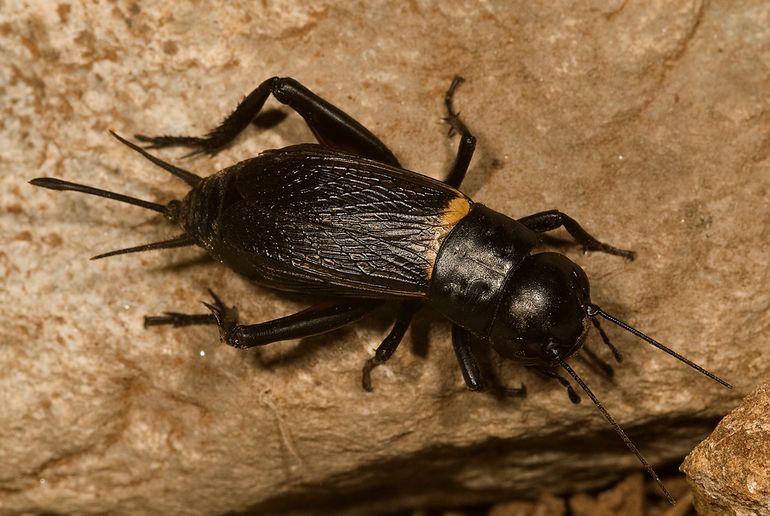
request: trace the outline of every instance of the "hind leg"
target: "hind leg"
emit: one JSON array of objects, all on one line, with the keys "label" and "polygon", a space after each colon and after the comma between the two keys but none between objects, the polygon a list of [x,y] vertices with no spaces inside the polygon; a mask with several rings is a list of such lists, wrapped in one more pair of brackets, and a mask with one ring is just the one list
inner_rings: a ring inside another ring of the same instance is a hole
[{"label": "hind leg", "polygon": [[145,326],[169,324],[177,327],[190,325],[215,324],[219,326],[221,339],[229,345],[241,349],[264,345],[280,341],[308,337],[337,329],[355,321],[379,306],[381,302],[356,300],[347,302],[318,304],[296,314],[265,322],[252,325],[241,325],[238,321],[238,310],[234,307],[227,307],[218,296],[209,291],[213,299],[213,303],[204,303],[211,312],[206,314],[184,314],[169,312],[162,316],[153,316],[145,317]]},{"label": "hind leg", "polygon": [[160,136],[154,137],[136,134],[137,139],[148,144],[148,148],[159,148],[173,146],[182,146],[194,148],[190,155],[204,153],[215,154],[233,140],[240,132],[244,130],[259,113],[271,93],[278,101],[290,107],[302,117],[321,144],[338,150],[350,152],[399,167],[399,162],[385,144],[361,124],[340,109],[320,97],[292,78],[273,77],[263,82],[240,102],[233,112],[218,126],[202,137],[180,136]]}]

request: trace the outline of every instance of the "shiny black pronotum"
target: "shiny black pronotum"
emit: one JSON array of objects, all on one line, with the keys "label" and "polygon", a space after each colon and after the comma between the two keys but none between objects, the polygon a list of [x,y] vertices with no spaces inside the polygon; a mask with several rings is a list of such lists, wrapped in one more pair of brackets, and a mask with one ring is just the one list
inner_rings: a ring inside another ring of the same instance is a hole
[{"label": "shiny black pronotum", "polygon": [[[583,249],[604,252],[631,260],[635,254],[598,241],[569,216],[553,209],[515,220],[473,201],[459,191],[477,142],[453,108],[453,96],[462,79],[456,76],[445,96],[449,132],[461,135],[456,159],[444,182],[404,169],[391,151],[365,127],[291,78],[272,77],[253,90],[221,124],[204,137],[136,135],[143,148],[112,133],[115,138],[191,186],[187,196],[164,205],[53,178],[35,178],[31,184],[55,190],[72,190],[132,204],[163,214],[183,232],[172,239],[109,252],[95,257],[197,245],[233,270],[261,284],[281,290],[302,292],[323,300],[296,314],[253,325],[240,325],[236,308],[228,306],[212,291],[207,314],[167,313],[145,318],[145,326],[217,324],[223,342],[240,349],[319,334],[347,325],[388,301],[400,304],[392,329],[363,368],[362,386],[371,391],[371,369],[391,358],[419,307],[428,303],[451,322],[453,347],[465,382],[470,390],[482,390],[487,386],[470,344],[488,345],[504,357],[560,381],[574,403],[581,400],[568,380],[558,373],[561,368],[587,394],[673,504],[672,497],[644,457],[566,360],[580,350],[592,325],[619,362],[621,357],[600,325],[600,319],[608,320],[729,388],[727,382],[601,309],[590,300],[588,279],[580,267],[560,253],[532,251],[543,242],[543,233],[563,227]],[[181,145],[194,149],[190,154],[215,153],[227,145],[255,119],[270,94],[303,117],[319,144],[301,144],[265,152],[204,178],[154,157],[145,150]],[[587,358],[608,376],[613,368],[585,347]],[[524,385],[503,390],[508,395],[524,396]]]}]

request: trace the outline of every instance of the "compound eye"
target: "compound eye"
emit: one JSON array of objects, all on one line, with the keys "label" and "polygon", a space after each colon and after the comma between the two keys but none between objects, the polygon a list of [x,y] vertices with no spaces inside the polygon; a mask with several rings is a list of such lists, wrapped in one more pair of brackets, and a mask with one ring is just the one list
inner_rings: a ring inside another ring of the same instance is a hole
[{"label": "compound eye", "polygon": [[578,271],[573,269],[571,272],[571,287],[576,290],[581,290],[583,286],[583,282],[582,282],[579,274]]},{"label": "compound eye", "polygon": [[[589,299],[589,286],[587,278],[581,269],[573,268],[570,274],[570,287],[575,291],[581,293],[581,297],[581,302],[587,302]],[[582,299],[584,297],[586,299]]]}]

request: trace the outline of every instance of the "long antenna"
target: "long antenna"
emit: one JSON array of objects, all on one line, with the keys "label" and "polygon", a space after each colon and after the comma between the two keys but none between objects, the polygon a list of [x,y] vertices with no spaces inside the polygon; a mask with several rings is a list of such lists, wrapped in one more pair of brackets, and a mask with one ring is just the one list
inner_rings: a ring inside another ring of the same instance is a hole
[{"label": "long antenna", "polygon": [[35,186],[41,187],[53,190],[66,191],[74,191],[106,198],[141,207],[164,214],[167,213],[166,206],[156,203],[139,199],[125,195],[84,185],[61,180],[56,178],[44,177],[30,180],[29,183]]},{"label": "long antenna", "polygon": [[664,485],[652,467],[643,456],[627,435],[589,388],[572,368],[560,357],[558,353],[554,348],[553,353],[554,357],[559,364],[575,381],[585,392],[621,438],[632,453],[634,453],[650,475],[656,482],[670,504],[674,505],[677,502]]},{"label": "long antenna", "polygon": [[150,243],[138,246],[116,250],[101,254],[92,257],[91,260],[96,260],[108,257],[124,254],[141,252],[160,249],[166,249],[182,247],[193,245],[195,244],[194,238],[186,234],[182,234],[172,239]]},{"label": "long antenna", "polygon": [[596,305],[591,304],[586,307],[586,312],[588,316],[593,317],[600,316],[609,321],[617,325],[684,363],[713,380],[728,388],[732,389],[734,387],[729,383],[683,356],[648,336],[624,322],[609,314]]}]

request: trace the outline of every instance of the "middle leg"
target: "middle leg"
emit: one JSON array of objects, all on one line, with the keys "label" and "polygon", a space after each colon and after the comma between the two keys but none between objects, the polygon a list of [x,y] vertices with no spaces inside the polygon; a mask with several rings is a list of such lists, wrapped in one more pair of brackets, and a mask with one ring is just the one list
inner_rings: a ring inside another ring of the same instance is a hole
[{"label": "middle leg", "polygon": [[449,173],[447,178],[444,182],[455,188],[459,188],[464,178],[473,155],[476,143],[476,138],[470,132],[453,108],[453,99],[456,89],[465,80],[459,76],[455,76],[448,90],[445,95],[445,104],[448,114],[444,119],[450,126],[449,132],[450,136],[455,132],[460,134],[460,142],[455,161]]},{"label": "middle leg", "polygon": [[364,390],[370,392],[372,391],[371,378],[371,371],[376,367],[386,362],[393,354],[402,340],[409,326],[414,315],[419,309],[421,305],[421,301],[405,301],[401,305],[395,322],[390,332],[384,340],[375,351],[375,355],[368,360],[365,364],[362,371],[362,386]]}]

